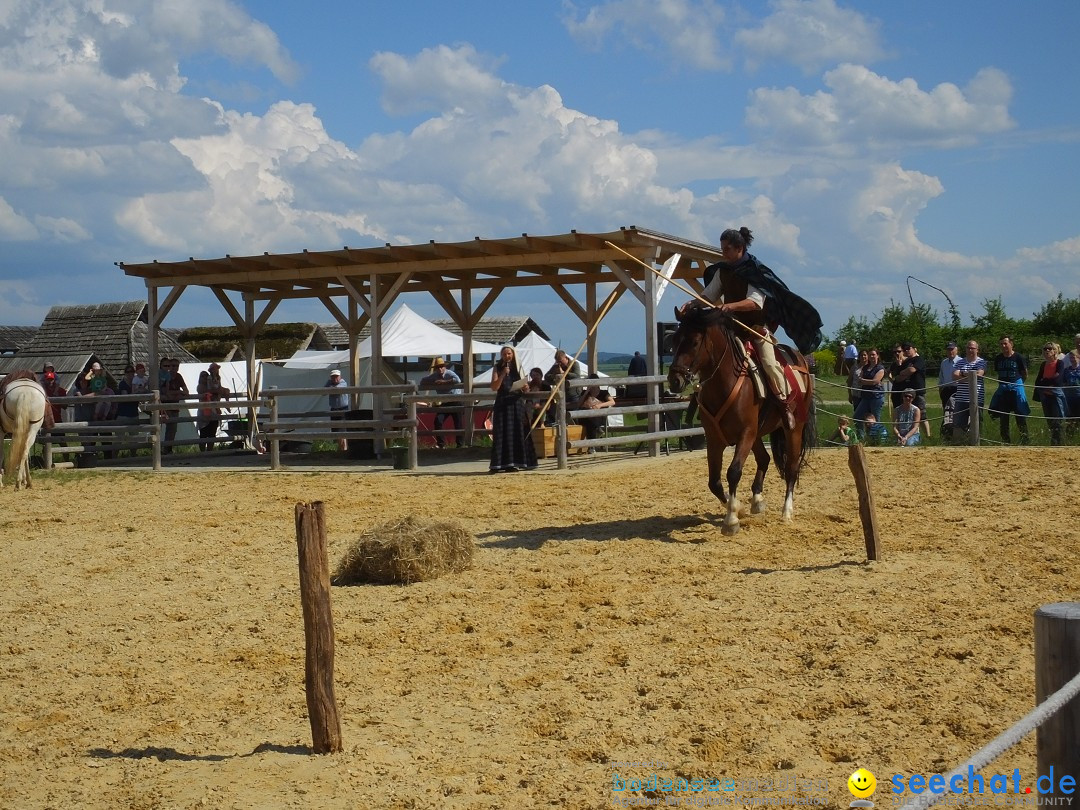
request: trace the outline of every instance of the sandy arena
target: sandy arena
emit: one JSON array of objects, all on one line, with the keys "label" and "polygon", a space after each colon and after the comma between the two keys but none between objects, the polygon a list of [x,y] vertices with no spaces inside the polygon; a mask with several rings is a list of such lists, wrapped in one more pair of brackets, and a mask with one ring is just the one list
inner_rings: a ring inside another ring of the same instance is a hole
[{"label": "sandy arena", "polygon": [[[869,449],[885,559],[868,565],[846,450],[819,450],[801,480],[793,525],[779,521],[783,485],[773,471],[767,481],[768,515],[749,519],[734,539],[719,535],[720,506],[706,489],[704,453],[626,460],[566,473],[515,474],[121,472],[39,475],[31,492],[2,491],[5,558],[0,594],[0,806],[15,808],[602,808],[646,794],[612,789],[620,778],[735,779],[773,786],[726,797],[818,795],[830,809],[848,807],[847,776],[861,765],[878,775],[877,808],[891,808],[889,776],[946,771],[1024,715],[1034,704],[1032,613],[1043,603],[1080,600],[1080,529],[1063,496],[1080,486],[1080,449]],[[312,756],[304,690],[304,646],[293,513],[296,502],[326,502],[331,567],[360,529],[399,515],[455,517],[478,538],[473,569],[426,584],[333,588],[337,684],[345,752]],[[1035,781],[1033,735],[983,773],[1022,771],[1026,787]]]}]

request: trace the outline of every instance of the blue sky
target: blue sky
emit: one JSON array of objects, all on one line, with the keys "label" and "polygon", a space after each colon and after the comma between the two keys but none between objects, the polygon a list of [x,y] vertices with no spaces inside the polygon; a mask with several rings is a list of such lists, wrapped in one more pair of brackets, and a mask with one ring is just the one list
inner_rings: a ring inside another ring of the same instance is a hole
[{"label": "blue sky", "polygon": [[[226,2],[222,0],[0,0],[0,324],[38,324],[50,306],[143,298],[146,289],[112,264],[383,244],[645,227],[715,244],[723,228],[747,225],[757,235],[752,251],[820,310],[831,334],[852,314],[872,318],[892,301],[907,304],[907,274],[947,290],[966,322],[986,298],[1002,297],[1008,314],[1027,318],[1056,294],[1080,296],[1080,87],[1080,2],[1056,0],[1027,4],[976,1],[849,4],[827,0],[728,3],[705,0],[611,0],[607,2]],[[530,314],[562,344],[577,347],[585,331],[556,296],[500,296],[492,314]],[[599,330],[602,351],[644,349],[639,305],[627,300],[613,309]],[[227,323],[219,304],[201,292],[187,291],[167,320],[169,326]],[[320,306],[300,303],[280,307],[273,320],[331,320]],[[429,318],[442,314],[430,297],[402,299]],[[916,297],[943,312],[944,298],[922,287]],[[664,305],[681,303],[682,293],[669,290]]]}]

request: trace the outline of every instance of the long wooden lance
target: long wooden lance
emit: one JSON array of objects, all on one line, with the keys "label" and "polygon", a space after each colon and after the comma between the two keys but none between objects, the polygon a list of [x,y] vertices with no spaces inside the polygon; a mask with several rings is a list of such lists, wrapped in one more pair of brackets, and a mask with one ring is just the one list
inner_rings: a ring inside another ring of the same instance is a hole
[{"label": "long wooden lance", "polygon": [[[726,313],[733,323],[754,334],[757,338],[767,340],[774,345],[778,345],[778,341],[770,334],[763,334],[742,322],[728,313]],[[605,240],[605,244],[630,258],[660,277],[665,278],[660,272],[650,265],[617,245]],[[707,307],[715,309],[719,307],[694,291],[680,284],[673,279],[666,279],[673,285],[693,297]]]},{"label": "long wooden lance", "polygon": [[556,385],[552,385],[552,390],[543,407],[538,410],[535,418],[530,427],[530,431],[536,428],[546,411],[561,388],[564,381],[571,369],[575,367],[579,356],[584,349],[589,339],[618,297],[612,294],[599,313],[595,321],[588,331],[585,339],[569,364],[561,373]]}]

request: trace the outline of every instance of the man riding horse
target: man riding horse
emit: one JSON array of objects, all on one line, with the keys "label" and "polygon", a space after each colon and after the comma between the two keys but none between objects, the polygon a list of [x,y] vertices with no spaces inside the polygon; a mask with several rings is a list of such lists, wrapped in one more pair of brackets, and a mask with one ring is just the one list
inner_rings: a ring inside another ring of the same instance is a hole
[{"label": "man riding horse", "polygon": [[[788,382],[775,354],[775,341],[771,333],[781,324],[802,353],[811,353],[820,343],[822,322],[818,313],[809,303],[789,290],[773,271],[746,251],[754,237],[747,227],[736,229],[726,229],[721,236],[721,251],[724,259],[706,269],[705,275],[709,280],[702,297],[719,305],[718,310],[735,318],[747,327],[746,336],[753,343],[770,390],[783,407],[785,425],[794,427],[796,399],[791,393]],[[683,308],[703,305],[699,300],[686,303]]]}]

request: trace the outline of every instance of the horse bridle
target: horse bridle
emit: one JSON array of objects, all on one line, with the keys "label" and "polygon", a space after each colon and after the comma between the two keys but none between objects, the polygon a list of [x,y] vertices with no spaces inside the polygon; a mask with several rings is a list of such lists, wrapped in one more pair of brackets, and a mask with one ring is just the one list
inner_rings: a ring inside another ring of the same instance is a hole
[{"label": "horse bridle", "polygon": [[687,382],[696,375],[697,371],[702,366],[701,355],[703,347],[707,349],[709,361],[712,363],[713,371],[708,377],[699,380],[699,385],[703,385],[715,375],[719,369],[721,363],[727,355],[728,351],[732,351],[731,342],[734,338],[724,329],[725,335],[728,339],[726,347],[719,360],[715,360],[712,352],[711,341],[706,340],[706,332],[704,328],[701,332],[701,339],[690,366],[674,363],[669,367],[669,371],[684,376]]}]

